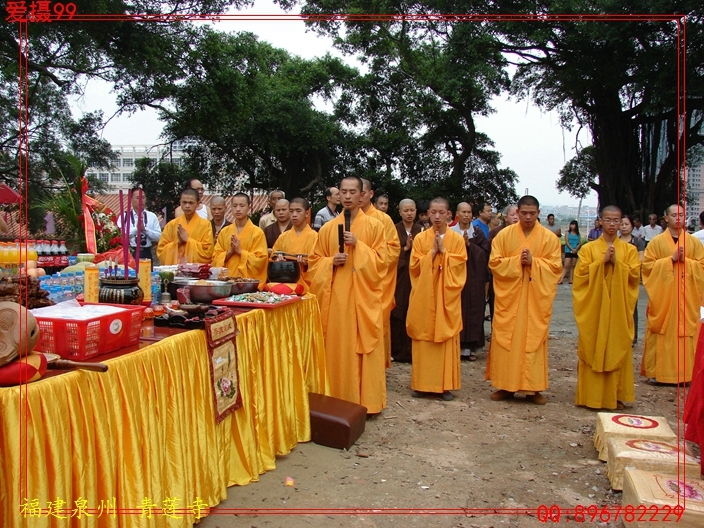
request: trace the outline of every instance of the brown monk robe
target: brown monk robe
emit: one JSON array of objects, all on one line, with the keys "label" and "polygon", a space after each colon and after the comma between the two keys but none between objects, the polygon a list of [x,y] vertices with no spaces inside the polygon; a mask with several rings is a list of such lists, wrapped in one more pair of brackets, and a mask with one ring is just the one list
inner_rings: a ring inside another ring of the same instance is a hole
[{"label": "brown monk robe", "polygon": [[466,273],[467,277],[462,293],[462,316],[463,326],[460,334],[461,358],[475,361],[477,352],[482,350],[485,342],[484,327],[485,286],[488,281],[488,263],[491,246],[481,230],[472,225],[473,216],[471,206],[464,202],[457,205],[458,223],[451,227],[452,230],[463,236],[467,253]]},{"label": "brown monk robe", "polygon": [[416,209],[415,203],[409,199],[403,199],[399,205],[399,212],[403,220],[395,225],[400,242],[401,250],[397,266],[397,272],[395,292],[395,306],[391,313],[391,350],[393,361],[410,363],[412,359],[412,341],[406,331],[406,320],[411,289],[411,281],[408,268],[411,252],[413,239],[421,232],[422,226],[415,221]]}]

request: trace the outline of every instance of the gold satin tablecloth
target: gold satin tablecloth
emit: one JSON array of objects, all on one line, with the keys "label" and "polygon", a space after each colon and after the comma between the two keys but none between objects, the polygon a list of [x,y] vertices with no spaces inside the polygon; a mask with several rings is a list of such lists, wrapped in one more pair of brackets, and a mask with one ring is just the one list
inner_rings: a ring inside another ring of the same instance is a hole
[{"label": "gold satin tablecloth", "polygon": [[[75,371],[19,387],[0,389],[0,524],[3,528],[20,527],[191,527],[199,502],[213,507],[226,497],[228,485],[245,485],[275,467],[275,456],[288,454],[298,442],[310,441],[308,392],[329,393],[325,368],[325,352],[317,302],[311,296],[299,302],[270,310],[255,310],[238,316],[238,367],[243,406],[215,424],[205,332],[198,330],[176,335],[130,354],[107,361],[108,373]],[[27,475],[21,473],[20,456],[25,460]],[[132,509],[134,514],[114,513],[116,509]],[[163,508],[174,512],[177,519],[163,514]],[[54,515],[65,508],[66,520]],[[20,513],[22,504],[26,504],[27,516]],[[21,428],[20,412],[27,412]],[[82,504],[92,516],[81,513]]]}]

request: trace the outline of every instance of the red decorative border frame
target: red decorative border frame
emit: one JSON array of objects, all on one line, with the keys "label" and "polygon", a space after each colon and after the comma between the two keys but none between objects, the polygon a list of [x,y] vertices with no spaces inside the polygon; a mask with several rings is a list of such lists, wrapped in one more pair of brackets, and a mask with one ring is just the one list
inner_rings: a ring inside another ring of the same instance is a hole
[{"label": "red decorative border frame", "polygon": [[[677,99],[676,112],[678,117],[676,150],[678,171],[683,171],[686,185],[686,136],[685,132],[686,104],[686,15],[682,14],[435,14],[326,14],[322,15],[264,14],[224,14],[220,15],[198,14],[189,15],[169,14],[82,14],[74,12],[70,16],[66,8],[75,4],[57,2],[53,5],[63,5],[61,12],[55,6],[53,14],[26,13],[20,19],[6,21],[18,23],[19,57],[19,185],[21,198],[19,219],[20,239],[27,238],[21,227],[28,218],[28,203],[27,186],[29,145],[27,96],[28,86],[28,23],[120,21],[165,23],[183,21],[330,21],[378,22],[410,21],[491,22],[652,22],[674,22],[677,26],[676,59],[677,63],[676,84]],[[561,515],[574,515],[576,508],[561,508],[557,505],[541,505],[536,508],[444,508],[434,509],[412,508],[294,508],[287,509],[267,508],[221,508],[209,510],[209,515],[463,515],[527,515],[536,517],[543,522],[558,522]],[[28,402],[23,388],[27,380],[20,385],[20,445],[24,446],[20,454],[20,496],[27,496],[28,448],[23,439],[28,437]],[[678,384],[677,413],[678,422],[677,433],[679,439],[683,436],[680,425],[682,410],[681,388]],[[141,515],[143,510],[135,508],[117,508],[117,515]],[[20,284],[20,298],[27,298],[28,294]],[[13,4],[28,4],[23,0],[7,3],[6,10]],[[605,510],[621,513],[621,507],[613,507]],[[678,478],[685,478],[684,472],[678,466]],[[683,315],[678,306],[678,325]],[[678,497],[678,509],[685,505]],[[679,179],[676,192],[680,195]],[[181,513],[193,513],[185,509]]]}]

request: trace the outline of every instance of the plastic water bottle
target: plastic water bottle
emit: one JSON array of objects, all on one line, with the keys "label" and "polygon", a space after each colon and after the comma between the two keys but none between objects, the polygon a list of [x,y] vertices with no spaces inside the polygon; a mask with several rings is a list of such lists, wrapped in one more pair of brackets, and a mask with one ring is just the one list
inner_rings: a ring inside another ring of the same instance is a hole
[{"label": "plastic water bottle", "polygon": [[76,274],[74,286],[74,290],[76,294],[76,295],[83,294],[84,292],[84,272],[80,271],[79,270]]},{"label": "plastic water bottle", "polygon": [[161,291],[161,278],[158,272],[153,272],[151,278],[152,299],[151,303],[152,307],[158,304],[160,299]]},{"label": "plastic water bottle", "polygon": [[63,287],[63,301],[67,301],[71,300],[75,298],[74,293],[72,286],[68,285],[67,285]]},{"label": "plastic water bottle", "polygon": [[74,272],[66,272],[65,275],[67,280],[67,284],[75,293],[75,276]]},{"label": "plastic water bottle", "polygon": [[61,287],[59,286],[51,286],[50,289],[50,294],[49,296],[50,300],[54,302],[54,303],[58,303],[63,301],[63,292]]}]

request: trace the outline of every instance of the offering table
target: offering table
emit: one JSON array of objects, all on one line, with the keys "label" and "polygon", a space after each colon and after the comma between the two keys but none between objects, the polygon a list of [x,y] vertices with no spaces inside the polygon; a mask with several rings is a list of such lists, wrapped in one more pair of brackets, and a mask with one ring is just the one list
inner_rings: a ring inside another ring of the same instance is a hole
[{"label": "offering table", "polygon": [[[288,454],[297,443],[310,440],[308,392],[328,394],[323,338],[318,305],[313,296],[293,304],[269,310],[259,309],[237,315],[237,357],[242,406],[216,424],[205,331],[186,331],[113,359],[95,358],[109,364],[108,373],[73,371],[18,387],[0,388],[0,527],[187,527],[226,497],[227,487],[257,481],[260,474],[275,468],[275,456]],[[175,506],[174,518],[164,514],[163,507]],[[82,504],[91,515],[76,516]]]}]

